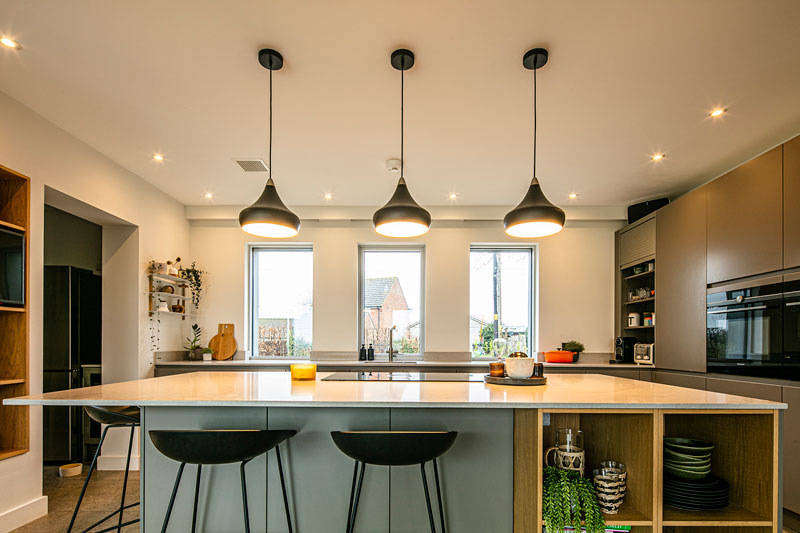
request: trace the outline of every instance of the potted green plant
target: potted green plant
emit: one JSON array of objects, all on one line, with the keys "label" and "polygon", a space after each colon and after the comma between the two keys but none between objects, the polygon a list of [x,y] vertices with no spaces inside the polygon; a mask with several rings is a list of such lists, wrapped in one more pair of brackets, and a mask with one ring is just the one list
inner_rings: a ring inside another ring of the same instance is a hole
[{"label": "potted green plant", "polygon": [[192,302],[195,308],[198,309],[203,287],[203,279],[205,272],[196,267],[196,262],[193,261],[190,267],[186,268],[181,267],[179,272],[180,276],[188,282],[192,297]]},{"label": "potted green plant", "polygon": [[562,470],[555,467],[549,466],[544,468],[543,491],[543,516],[546,533],[562,533],[565,527],[573,527],[575,532],[581,531],[583,520],[586,533],[602,533],[605,529],[605,520],[600,510],[595,491],[589,479],[582,477],[578,471]]},{"label": "potted green plant", "polygon": [[562,350],[567,351],[573,352],[573,363],[577,363],[579,359],[580,355],[585,349],[584,345],[578,341],[574,340],[567,341],[569,342],[562,343]]},{"label": "potted green plant", "polygon": [[204,359],[203,355],[212,353],[211,348],[203,348],[200,343],[202,335],[202,329],[197,323],[191,326],[192,332],[192,337],[187,337],[187,342],[184,346],[188,351],[188,360],[200,360]]}]

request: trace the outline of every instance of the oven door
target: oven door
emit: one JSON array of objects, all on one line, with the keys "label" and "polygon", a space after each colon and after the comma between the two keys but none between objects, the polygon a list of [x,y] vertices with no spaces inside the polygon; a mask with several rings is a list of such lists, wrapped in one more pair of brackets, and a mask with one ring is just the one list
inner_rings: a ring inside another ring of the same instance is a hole
[{"label": "oven door", "polygon": [[726,305],[709,305],[707,312],[707,371],[712,372],[721,372],[754,376],[781,377],[784,338],[783,327],[783,301],[780,294],[756,297],[745,297]]},{"label": "oven door", "polygon": [[[792,280],[786,282],[784,297],[783,319],[784,327],[784,377],[787,379],[800,380],[800,280]],[[790,279],[789,274],[786,280]]]}]

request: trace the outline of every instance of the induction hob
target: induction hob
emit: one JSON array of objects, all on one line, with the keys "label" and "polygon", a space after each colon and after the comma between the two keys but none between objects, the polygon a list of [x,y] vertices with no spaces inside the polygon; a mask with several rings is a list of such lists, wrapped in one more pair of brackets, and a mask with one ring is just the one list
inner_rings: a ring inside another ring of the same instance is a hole
[{"label": "induction hob", "polygon": [[417,382],[427,381],[430,382],[483,382],[484,374],[420,372],[337,372],[322,379],[322,381],[394,381]]}]

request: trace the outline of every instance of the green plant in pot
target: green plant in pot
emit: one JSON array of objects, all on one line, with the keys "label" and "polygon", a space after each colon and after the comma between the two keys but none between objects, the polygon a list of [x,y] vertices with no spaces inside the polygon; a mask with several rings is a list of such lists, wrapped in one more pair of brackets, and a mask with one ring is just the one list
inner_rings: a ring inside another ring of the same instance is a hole
[{"label": "green plant in pot", "polygon": [[562,470],[551,466],[544,468],[543,491],[543,515],[545,528],[547,533],[562,533],[565,527],[573,527],[575,532],[579,532],[583,521],[587,533],[602,533],[605,529],[605,521],[598,504],[595,491],[590,480],[581,476],[578,471]]},{"label": "green plant in pot", "polygon": [[187,342],[184,346],[188,351],[188,360],[203,360],[203,354],[208,354],[214,352],[209,348],[203,348],[200,343],[202,335],[202,329],[197,323],[191,326],[192,332],[192,337],[187,337]]},{"label": "green plant in pot", "polygon": [[574,340],[567,341],[569,342],[562,343],[562,350],[567,351],[573,352],[573,363],[577,363],[579,359],[580,355],[585,349],[584,345],[578,341]]},{"label": "green plant in pot", "polygon": [[203,279],[205,272],[196,267],[196,262],[193,261],[190,267],[186,268],[181,268],[179,272],[181,278],[185,279],[188,281],[193,303],[195,309],[199,308],[199,302],[201,297],[203,285]]}]

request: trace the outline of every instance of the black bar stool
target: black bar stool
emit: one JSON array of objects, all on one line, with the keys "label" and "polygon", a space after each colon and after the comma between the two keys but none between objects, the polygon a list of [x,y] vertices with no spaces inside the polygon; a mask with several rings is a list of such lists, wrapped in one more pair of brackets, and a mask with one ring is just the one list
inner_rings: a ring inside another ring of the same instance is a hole
[{"label": "black bar stool", "polygon": [[150,430],[149,435],[155,447],[165,456],[181,463],[179,467],[162,528],[162,533],[166,532],[184,467],[188,463],[197,465],[197,471],[191,532],[195,533],[202,465],[226,464],[240,462],[240,469],[245,531],[250,532],[246,487],[245,466],[249,461],[273,448],[275,449],[289,533],[293,533],[280,453],[278,445],[296,434],[295,430]]},{"label": "black bar stool", "polygon": [[82,531],[82,533],[86,533],[117,514],[119,514],[118,525],[109,527],[94,533],[101,533],[114,530],[120,531],[122,527],[139,522],[139,518],[123,523],[123,516],[124,510],[140,504],[138,502],[125,505],[125,499],[129,470],[133,440],[135,429],[140,424],[140,411],[138,407],[129,406],[111,407],[84,406],[86,413],[94,420],[106,426],[103,431],[92,461],[89,471],[85,480],[77,503],[68,526],[67,533],[71,532],[92,474],[96,467],[97,459],[99,455],[108,430],[113,427],[130,427],[130,435],[122,493],[120,507],[111,513]]},{"label": "black bar stool", "polygon": [[[435,479],[439,513],[442,533],[446,532],[437,459],[451,447],[457,435],[456,431],[343,431],[330,433],[339,450],[355,460],[346,533],[354,532],[358,506],[366,465],[397,466],[420,465],[422,479],[430,525],[432,533],[436,532],[425,468],[425,463],[432,461]],[[359,474],[359,463],[361,467]]]}]

